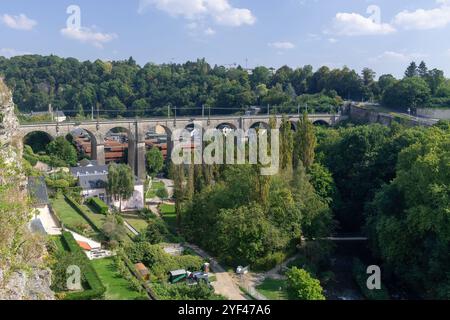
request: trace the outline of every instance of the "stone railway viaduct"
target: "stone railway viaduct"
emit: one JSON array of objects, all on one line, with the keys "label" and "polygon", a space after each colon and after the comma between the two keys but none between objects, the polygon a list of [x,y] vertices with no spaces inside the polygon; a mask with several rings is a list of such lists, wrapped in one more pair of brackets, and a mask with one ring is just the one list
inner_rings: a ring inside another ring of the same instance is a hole
[{"label": "stone railway viaduct", "polygon": [[[225,126],[235,129],[241,129],[246,131],[257,126],[267,127],[271,116],[255,115],[257,116],[217,116],[205,118],[201,117],[188,117],[168,119],[157,118],[147,119],[125,119],[103,120],[79,122],[41,123],[21,125],[14,137],[23,140],[29,134],[35,132],[44,132],[52,139],[61,136],[66,136],[77,129],[83,129],[90,135],[92,147],[92,156],[93,160],[97,160],[99,164],[105,164],[105,158],[104,143],[106,135],[110,130],[119,128],[123,129],[127,132],[129,141],[128,154],[128,163],[139,179],[146,179],[146,167],[145,162],[146,150],[145,139],[147,132],[159,126],[164,128],[168,136],[168,154],[170,154],[170,139],[174,130],[192,127],[195,123],[205,129],[221,128]],[[326,125],[330,126],[334,125],[343,119],[343,115],[321,114],[309,115],[310,121],[315,124]],[[292,123],[294,129],[301,116],[297,115],[286,115]],[[282,116],[277,114],[277,128],[281,125]]]}]

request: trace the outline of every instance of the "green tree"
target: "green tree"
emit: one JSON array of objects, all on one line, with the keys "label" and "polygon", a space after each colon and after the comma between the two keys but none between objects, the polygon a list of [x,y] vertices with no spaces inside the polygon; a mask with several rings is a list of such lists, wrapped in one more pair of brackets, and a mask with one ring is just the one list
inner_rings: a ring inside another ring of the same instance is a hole
[{"label": "green tree", "polygon": [[110,242],[112,241],[123,242],[124,240],[127,236],[127,230],[123,222],[120,218],[115,215],[107,215],[106,220],[103,225],[102,229],[104,233]]},{"label": "green tree", "polygon": [[405,76],[406,78],[410,78],[417,77],[419,74],[418,68],[416,63],[412,61],[408,67],[405,72]]},{"label": "green tree", "polygon": [[325,300],[325,296],[323,294],[323,289],[320,284],[319,280],[313,278],[307,271],[293,267],[286,273],[288,285],[288,289],[290,296],[297,300]]},{"label": "green tree", "polygon": [[379,79],[378,80],[378,84],[380,91],[381,95],[383,95],[386,89],[394,85],[397,81],[397,80],[393,75],[389,74],[384,74],[386,75],[381,75]]},{"label": "green tree", "polygon": [[217,231],[218,229],[217,240],[220,244],[220,256],[229,263],[245,265],[254,264],[261,258],[263,258],[269,251],[277,248],[276,239],[277,230],[270,224],[262,207],[258,203],[253,203],[246,206],[240,207],[236,209],[222,210],[219,214]]},{"label": "green tree", "polygon": [[383,104],[390,108],[399,109],[426,107],[429,101],[431,96],[431,92],[429,87],[426,81],[421,78],[417,77],[408,77],[387,88],[384,93],[382,100]]},{"label": "green tree", "polygon": [[317,143],[317,139],[315,135],[315,131],[313,125],[309,120],[308,115],[304,113],[298,124],[298,126],[295,138],[295,146],[294,167],[297,167],[301,162],[306,169],[310,168],[314,162],[315,156],[315,150]]},{"label": "green tree", "polygon": [[450,274],[448,272],[448,265],[450,261],[450,222],[448,212],[450,205],[450,169],[448,165],[450,161],[450,132],[435,128],[427,129],[427,134],[418,141],[406,148],[400,153],[397,168],[397,176],[389,185],[385,185],[376,195],[374,199],[367,208],[367,227],[374,251],[385,263],[388,268],[418,294],[425,298],[436,299],[449,299]]},{"label": "green tree", "polygon": [[310,181],[314,188],[317,194],[323,199],[330,203],[335,200],[337,190],[334,181],[332,174],[328,168],[323,165],[319,163],[314,163],[310,168],[309,173],[310,177]]},{"label": "green tree", "polygon": [[425,62],[423,61],[422,60],[417,69],[417,75],[422,78],[426,78],[428,74],[428,67],[427,67]]},{"label": "green tree", "polygon": [[185,174],[183,165],[180,165],[172,164],[172,171],[174,183],[174,196],[176,201],[175,208],[176,214],[177,226],[179,229],[181,225],[182,209],[183,211],[182,206],[184,198],[185,191],[184,188]]},{"label": "green tree", "polygon": [[46,150],[48,155],[52,158],[60,161],[66,164],[66,166],[75,166],[77,162],[77,152],[74,146],[63,137],[59,137],[54,140],[48,145]]},{"label": "green tree", "polygon": [[150,151],[148,151],[146,156],[147,164],[147,171],[152,178],[153,178],[159,173],[160,173],[164,166],[164,158],[161,152],[158,148],[153,147]]},{"label": "green tree", "polygon": [[135,178],[130,167],[125,164],[116,165],[118,164],[112,164],[109,166],[108,179],[108,192],[114,199],[119,200],[119,211],[122,212],[122,201],[128,199],[133,195],[134,191]]},{"label": "green tree", "polygon": [[287,117],[283,116],[282,123],[280,129],[280,165],[282,170],[287,171],[288,175],[291,171],[292,173],[293,159],[294,140],[293,135],[292,124]]}]

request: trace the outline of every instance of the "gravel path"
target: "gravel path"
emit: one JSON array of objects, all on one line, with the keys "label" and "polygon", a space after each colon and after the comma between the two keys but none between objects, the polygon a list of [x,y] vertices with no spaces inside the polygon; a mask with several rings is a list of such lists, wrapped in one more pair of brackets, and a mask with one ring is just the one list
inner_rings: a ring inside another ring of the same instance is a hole
[{"label": "gravel path", "polygon": [[214,288],[216,293],[221,295],[231,300],[248,300],[241,291],[235,281],[230,275],[216,260],[203,250],[196,246],[190,244],[186,244],[186,246],[194,251],[199,255],[204,258],[209,259],[211,264],[211,268],[214,272],[217,280],[212,284]]}]

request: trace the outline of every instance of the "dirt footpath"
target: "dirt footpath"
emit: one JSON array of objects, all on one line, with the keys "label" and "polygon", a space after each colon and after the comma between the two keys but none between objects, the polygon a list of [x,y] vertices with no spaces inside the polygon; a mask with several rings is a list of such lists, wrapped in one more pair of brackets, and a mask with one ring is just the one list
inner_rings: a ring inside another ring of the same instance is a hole
[{"label": "dirt footpath", "polygon": [[185,246],[195,251],[199,255],[204,258],[209,259],[211,264],[211,269],[213,270],[216,277],[216,281],[212,283],[216,294],[220,294],[230,300],[247,300],[232,277],[230,275],[217,261],[203,250],[198,247],[190,244]]}]

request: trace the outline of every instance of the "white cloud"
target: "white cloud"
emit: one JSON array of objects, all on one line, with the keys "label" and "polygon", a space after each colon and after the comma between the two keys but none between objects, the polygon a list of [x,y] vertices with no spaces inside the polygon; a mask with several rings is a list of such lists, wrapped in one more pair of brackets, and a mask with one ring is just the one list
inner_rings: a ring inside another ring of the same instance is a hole
[{"label": "white cloud", "polygon": [[386,60],[402,62],[409,62],[414,60],[426,58],[427,56],[426,54],[418,53],[409,53],[390,51],[385,51],[380,55],[375,58],[371,59],[373,61],[386,61]]},{"label": "white cloud", "polygon": [[373,19],[365,17],[359,14],[355,13],[337,13],[333,21],[333,26],[332,31],[328,31],[327,33],[331,33],[342,36],[351,36],[374,35],[383,35],[390,34],[396,31],[394,27],[389,24],[383,23],[376,23]]},{"label": "white cloud", "polygon": [[159,10],[163,11],[174,17],[180,16],[192,20],[200,20],[208,17],[214,20],[217,24],[227,26],[237,27],[243,25],[253,25],[257,20],[249,9],[241,8],[236,8],[231,5],[228,0],[140,0],[138,12],[143,13],[149,6],[153,6]]},{"label": "white cloud", "polygon": [[37,21],[31,19],[26,16],[25,14],[21,14],[17,16],[7,15],[9,14],[5,14],[0,17],[0,21],[8,27],[13,29],[20,30],[30,31],[31,30],[37,25]]},{"label": "white cloud", "polygon": [[405,29],[410,30],[423,30],[441,28],[446,27],[450,22],[450,0],[437,0],[437,2],[440,6],[436,8],[427,10],[425,9],[418,9],[414,11],[410,11],[406,10],[399,13],[395,16],[394,21],[395,24]]},{"label": "white cloud", "polygon": [[208,35],[211,36],[216,34],[216,31],[215,30],[211,28],[207,28],[208,29],[205,29],[204,33],[206,34],[204,35]]},{"label": "white cloud", "polygon": [[337,39],[333,38],[329,38],[328,41],[333,44],[337,43],[339,41]]},{"label": "white cloud", "polygon": [[110,42],[118,37],[115,33],[103,33],[94,31],[89,28],[81,27],[83,28],[65,28],[60,31],[63,36],[67,38],[90,44],[98,48],[103,48],[103,45]]},{"label": "white cloud", "polygon": [[12,48],[0,48],[0,56],[5,56],[3,57],[10,58],[16,56],[20,56],[30,54],[29,52],[20,51]]},{"label": "white cloud", "polygon": [[273,43],[269,43],[268,46],[274,48],[282,50],[287,50],[295,48],[295,45],[293,43],[289,42],[271,42]]}]

